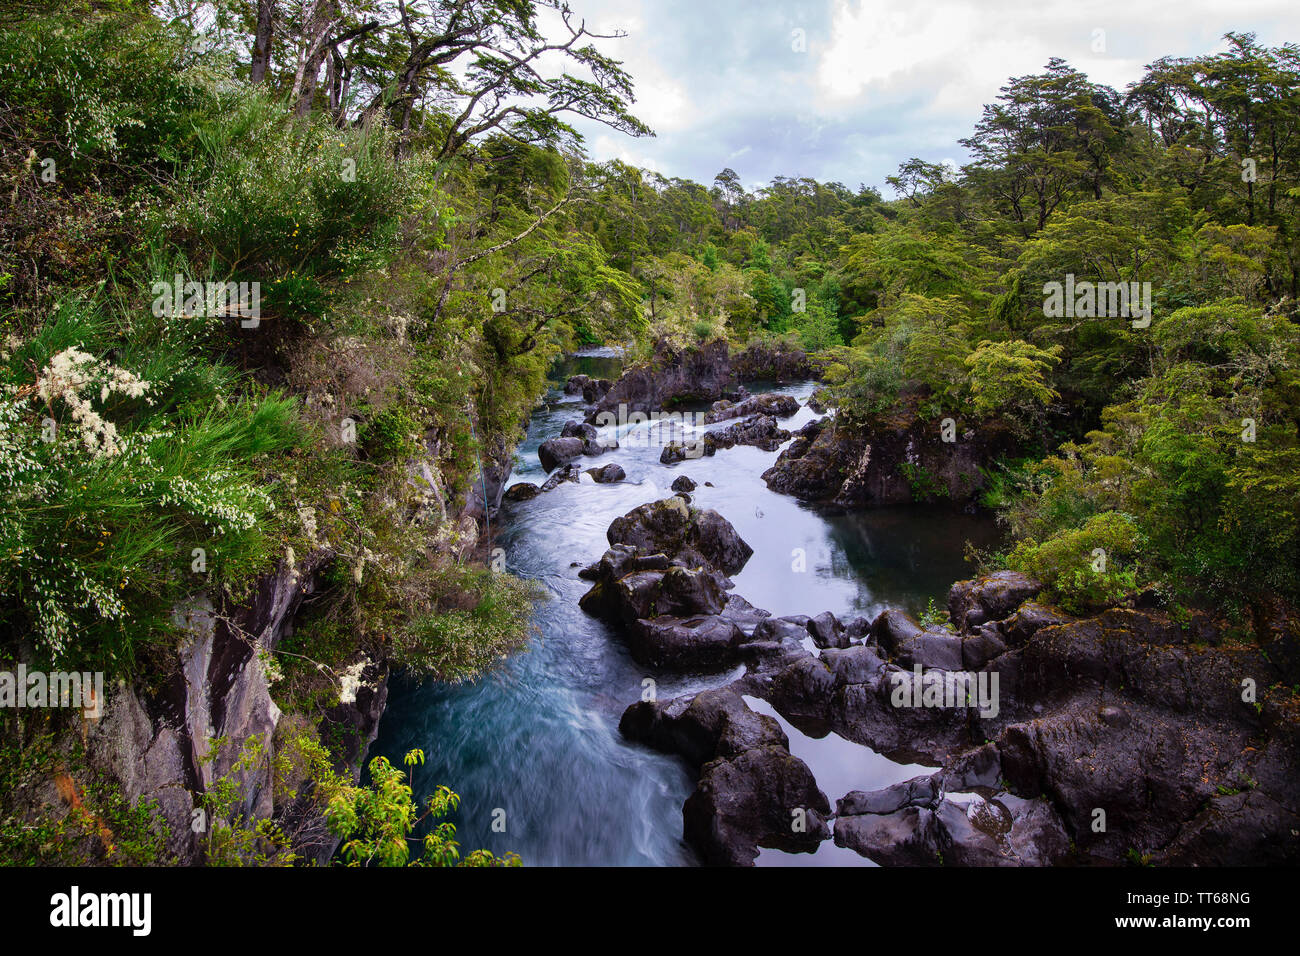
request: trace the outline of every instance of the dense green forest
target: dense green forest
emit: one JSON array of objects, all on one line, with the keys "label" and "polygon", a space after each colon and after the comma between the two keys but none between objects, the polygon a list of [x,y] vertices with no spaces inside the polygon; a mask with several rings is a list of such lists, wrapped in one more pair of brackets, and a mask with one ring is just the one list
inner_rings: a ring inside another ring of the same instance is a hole
[{"label": "dense green forest", "polygon": [[[1244,630],[1258,605],[1300,594],[1300,47],[1265,48],[1243,32],[1219,55],[1158,60],[1126,91],[1099,86],[1061,60],[1008,82],[963,143],[972,160],[960,169],[912,158],[887,180],[892,193],[785,177],[751,193],[731,168],[705,185],[587,156],[572,117],[594,119],[634,137],[652,133],[636,116],[633,81],[565,7],[525,0],[338,0],[301,4],[71,1],[0,7],[0,487],[0,590],[7,658],[158,683],[178,631],[173,609],[201,590],[238,603],[276,565],[320,574],[326,586],[268,668],[285,711],[310,715],[338,698],[335,680],[359,647],[399,668],[454,680],[475,676],[526,640],[533,589],[485,567],[477,523],[459,519],[482,463],[510,450],[555,358],[581,344],[627,344],[643,360],[658,346],[781,339],[812,355],[843,424],[864,427],[896,413],[1013,428],[1022,452],[992,465],[984,504],[1002,514],[1015,537],[1007,553],[982,557],[1039,576],[1067,607],[1089,607],[1153,586],[1175,607],[1213,606]],[[1048,308],[1048,285],[1076,282],[1149,284],[1149,321],[1090,307]],[[258,283],[260,315],[211,303],[211,283]],[[416,453],[437,463],[413,478]]]}]

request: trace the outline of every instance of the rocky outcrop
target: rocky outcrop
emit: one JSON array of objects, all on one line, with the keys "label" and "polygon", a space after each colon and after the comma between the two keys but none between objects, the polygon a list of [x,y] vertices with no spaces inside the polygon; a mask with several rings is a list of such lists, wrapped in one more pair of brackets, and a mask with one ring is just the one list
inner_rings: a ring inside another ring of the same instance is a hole
[{"label": "rocky outcrop", "polygon": [[[186,636],[179,646],[172,678],[156,691],[121,685],[108,695],[102,719],[88,732],[87,751],[91,764],[120,782],[123,795],[130,801],[155,800],[166,825],[168,850],[181,865],[201,862],[201,845],[193,825],[201,797],[219,781],[229,781],[239,796],[236,812],[252,819],[297,817],[293,831],[298,852],[321,861],[328,859],[336,844],[321,819],[304,816],[301,805],[276,803],[272,772],[283,714],[270,695],[270,686],[257,649],[276,650],[303,598],[314,590],[314,575],[328,557],[317,551],[291,566],[284,564],[260,582],[255,597],[244,606],[215,608],[202,597],[177,614]],[[323,724],[333,725],[329,737],[340,744],[339,758],[356,778],[386,701],[386,667],[375,664],[365,670],[355,699],[326,711]],[[261,749],[261,760],[241,761],[251,745]]]},{"label": "rocky outcrop", "polygon": [[732,375],[739,381],[774,381],[779,384],[798,382],[819,377],[819,369],[812,364],[803,350],[782,345],[757,343],[749,346],[731,356]]},{"label": "rocky outcrop", "polygon": [[735,662],[756,622],[767,614],[726,593],[732,584],[726,573],[740,571],[753,551],[717,512],[692,510],[679,495],[639,507],[612,522],[607,534],[611,547],[596,563],[578,573],[595,584],[580,600],[580,606],[587,612],[618,624],[634,659],[647,666],[689,670],[715,669]]},{"label": "rocky outcrop", "polygon": [[[1040,586],[1023,575],[1002,572],[955,584],[948,596],[952,625],[923,627],[895,609],[842,626],[831,614],[764,618],[742,645],[747,675],[711,694],[751,694],[767,700],[787,719],[814,737],[833,732],[903,761],[936,764],[936,773],[877,791],[838,795],[833,839],[883,865],[1036,865],[1067,862],[1122,864],[1134,856],[1165,866],[1300,862],[1300,797],[1289,778],[1300,756],[1300,729],[1285,685],[1286,653],[1276,662],[1255,646],[1206,637],[1202,629],[1184,629],[1156,607],[1116,607],[1087,618],[1073,618],[1038,600]],[[745,733],[747,759],[692,721],[692,698],[630,708],[621,729],[630,737],[682,755],[701,768],[700,787],[689,802],[687,837],[710,862],[744,863],[752,861],[752,847],[775,845],[771,805],[757,806],[757,793],[775,794],[781,806],[809,797],[807,782],[783,761],[780,741]],[[1273,688],[1252,705],[1242,688]],[[1266,631],[1264,641],[1295,643],[1298,637]],[[815,656],[803,644],[809,635],[823,649]]]},{"label": "rocky outcrop", "polygon": [[746,398],[737,403],[724,400],[715,402],[705,417],[705,424],[711,424],[731,419],[753,416],[767,416],[777,418],[787,418],[795,414],[800,408],[798,401],[792,396],[774,393],[765,393]]},{"label": "rocky outcrop", "polygon": [[646,553],[660,553],[674,556],[675,560],[687,566],[707,565],[727,573],[740,572],[754,551],[736,532],[733,526],[715,511],[692,509],[675,496],[641,506],[614,520],[607,531],[607,539],[611,545],[625,544]]},{"label": "rocky outcrop", "polygon": [[686,402],[719,400],[730,387],[731,376],[727,342],[717,341],[694,349],[678,351],[661,344],[650,362],[628,369],[597,403],[587,421],[594,422],[598,413],[617,410],[623,405],[628,412],[647,412],[667,410]]},{"label": "rocky outcrop", "polygon": [[727,687],[668,702],[640,702],[627,709],[619,725],[624,736],[664,751],[680,754],[699,769],[699,785],[683,806],[684,835],[707,863],[719,865],[748,865],[756,858],[759,846],[775,847],[792,852],[811,851],[830,834],[826,821],[831,807],[805,764],[788,751],[788,739],[775,720],[750,709],[735,689]]},{"label": "rocky outcrop", "polygon": [[[802,351],[772,347],[751,347],[733,355],[725,341],[715,341],[695,348],[679,350],[664,342],[659,343],[652,358],[646,363],[627,369],[614,385],[596,399],[596,391],[591,392],[596,404],[586,420],[594,423],[600,413],[617,411],[622,405],[628,413],[665,411],[689,402],[743,401],[748,399],[741,383],[758,379],[774,379],[780,382],[800,381],[816,374]],[[773,407],[785,409],[791,400],[782,399]],[[757,410],[777,414],[766,407],[759,406]],[[730,417],[752,414],[746,410]]]},{"label": "rocky outcrop", "polygon": [[844,507],[863,507],[942,499],[958,502],[970,500],[983,488],[986,480],[981,469],[996,457],[1014,450],[1016,440],[1010,431],[996,422],[981,423],[977,428],[955,428],[952,442],[943,441],[942,424],[904,416],[900,421],[880,421],[868,426],[843,425],[830,418],[817,419],[797,431],[794,439],[762,477],[770,489],[809,501],[828,501]]}]

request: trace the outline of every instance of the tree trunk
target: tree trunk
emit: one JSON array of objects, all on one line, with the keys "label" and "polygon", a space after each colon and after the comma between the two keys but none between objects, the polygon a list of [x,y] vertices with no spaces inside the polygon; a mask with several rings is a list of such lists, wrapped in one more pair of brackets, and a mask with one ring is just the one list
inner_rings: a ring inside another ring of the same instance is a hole
[{"label": "tree trunk", "polygon": [[258,0],[258,10],[256,32],[253,48],[250,72],[250,80],[254,85],[263,82],[269,66],[270,58],[274,0]]}]

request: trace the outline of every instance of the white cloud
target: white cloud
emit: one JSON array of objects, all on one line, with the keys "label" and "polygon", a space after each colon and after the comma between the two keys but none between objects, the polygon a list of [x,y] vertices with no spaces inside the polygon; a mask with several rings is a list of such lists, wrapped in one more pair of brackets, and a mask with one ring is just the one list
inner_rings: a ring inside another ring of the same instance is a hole
[{"label": "white cloud", "polygon": [[[658,139],[633,140],[581,122],[594,158],[619,158],[706,183],[725,165],[734,165],[744,181],[767,181],[780,174],[884,187],[884,177],[910,156],[965,161],[957,141],[970,134],[984,103],[992,102],[1008,78],[1040,71],[1050,57],[1060,56],[1095,80],[1120,89],[1141,76],[1145,64],[1163,55],[1193,56],[1223,49],[1223,32],[1256,31],[1262,43],[1279,45],[1300,35],[1300,5],[1294,0],[1147,0],[1094,0],[935,0],[923,6],[888,0],[572,0],[579,13],[601,29],[621,26],[630,36],[600,43],[602,49],[624,62],[637,87],[636,113],[659,133]],[[807,52],[791,51],[791,29],[806,30]],[[1094,30],[1104,30],[1105,52],[1094,51]]]}]

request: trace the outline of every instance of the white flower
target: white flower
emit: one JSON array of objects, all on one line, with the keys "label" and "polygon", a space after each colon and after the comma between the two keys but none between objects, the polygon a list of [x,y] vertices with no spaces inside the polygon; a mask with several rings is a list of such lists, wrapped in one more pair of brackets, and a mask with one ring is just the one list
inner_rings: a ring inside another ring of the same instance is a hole
[{"label": "white flower", "polygon": [[374,686],[361,680],[361,674],[369,663],[369,659],[363,655],[361,660],[344,670],[340,676],[340,691],[339,700],[341,704],[350,704],[355,703],[357,693],[360,688]]},{"label": "white flower", "polygon": [[82,393],[98,385],[101,404],[113,393],[139,399],[151,386],[124,369],[114,367],[73,346],[51,357],[48,366],[37,376],[35,396],[46,403],[62,401],[69,409],[85,446],[93,458],[115,456],[121,451],[116,426],[100,416]]}]

